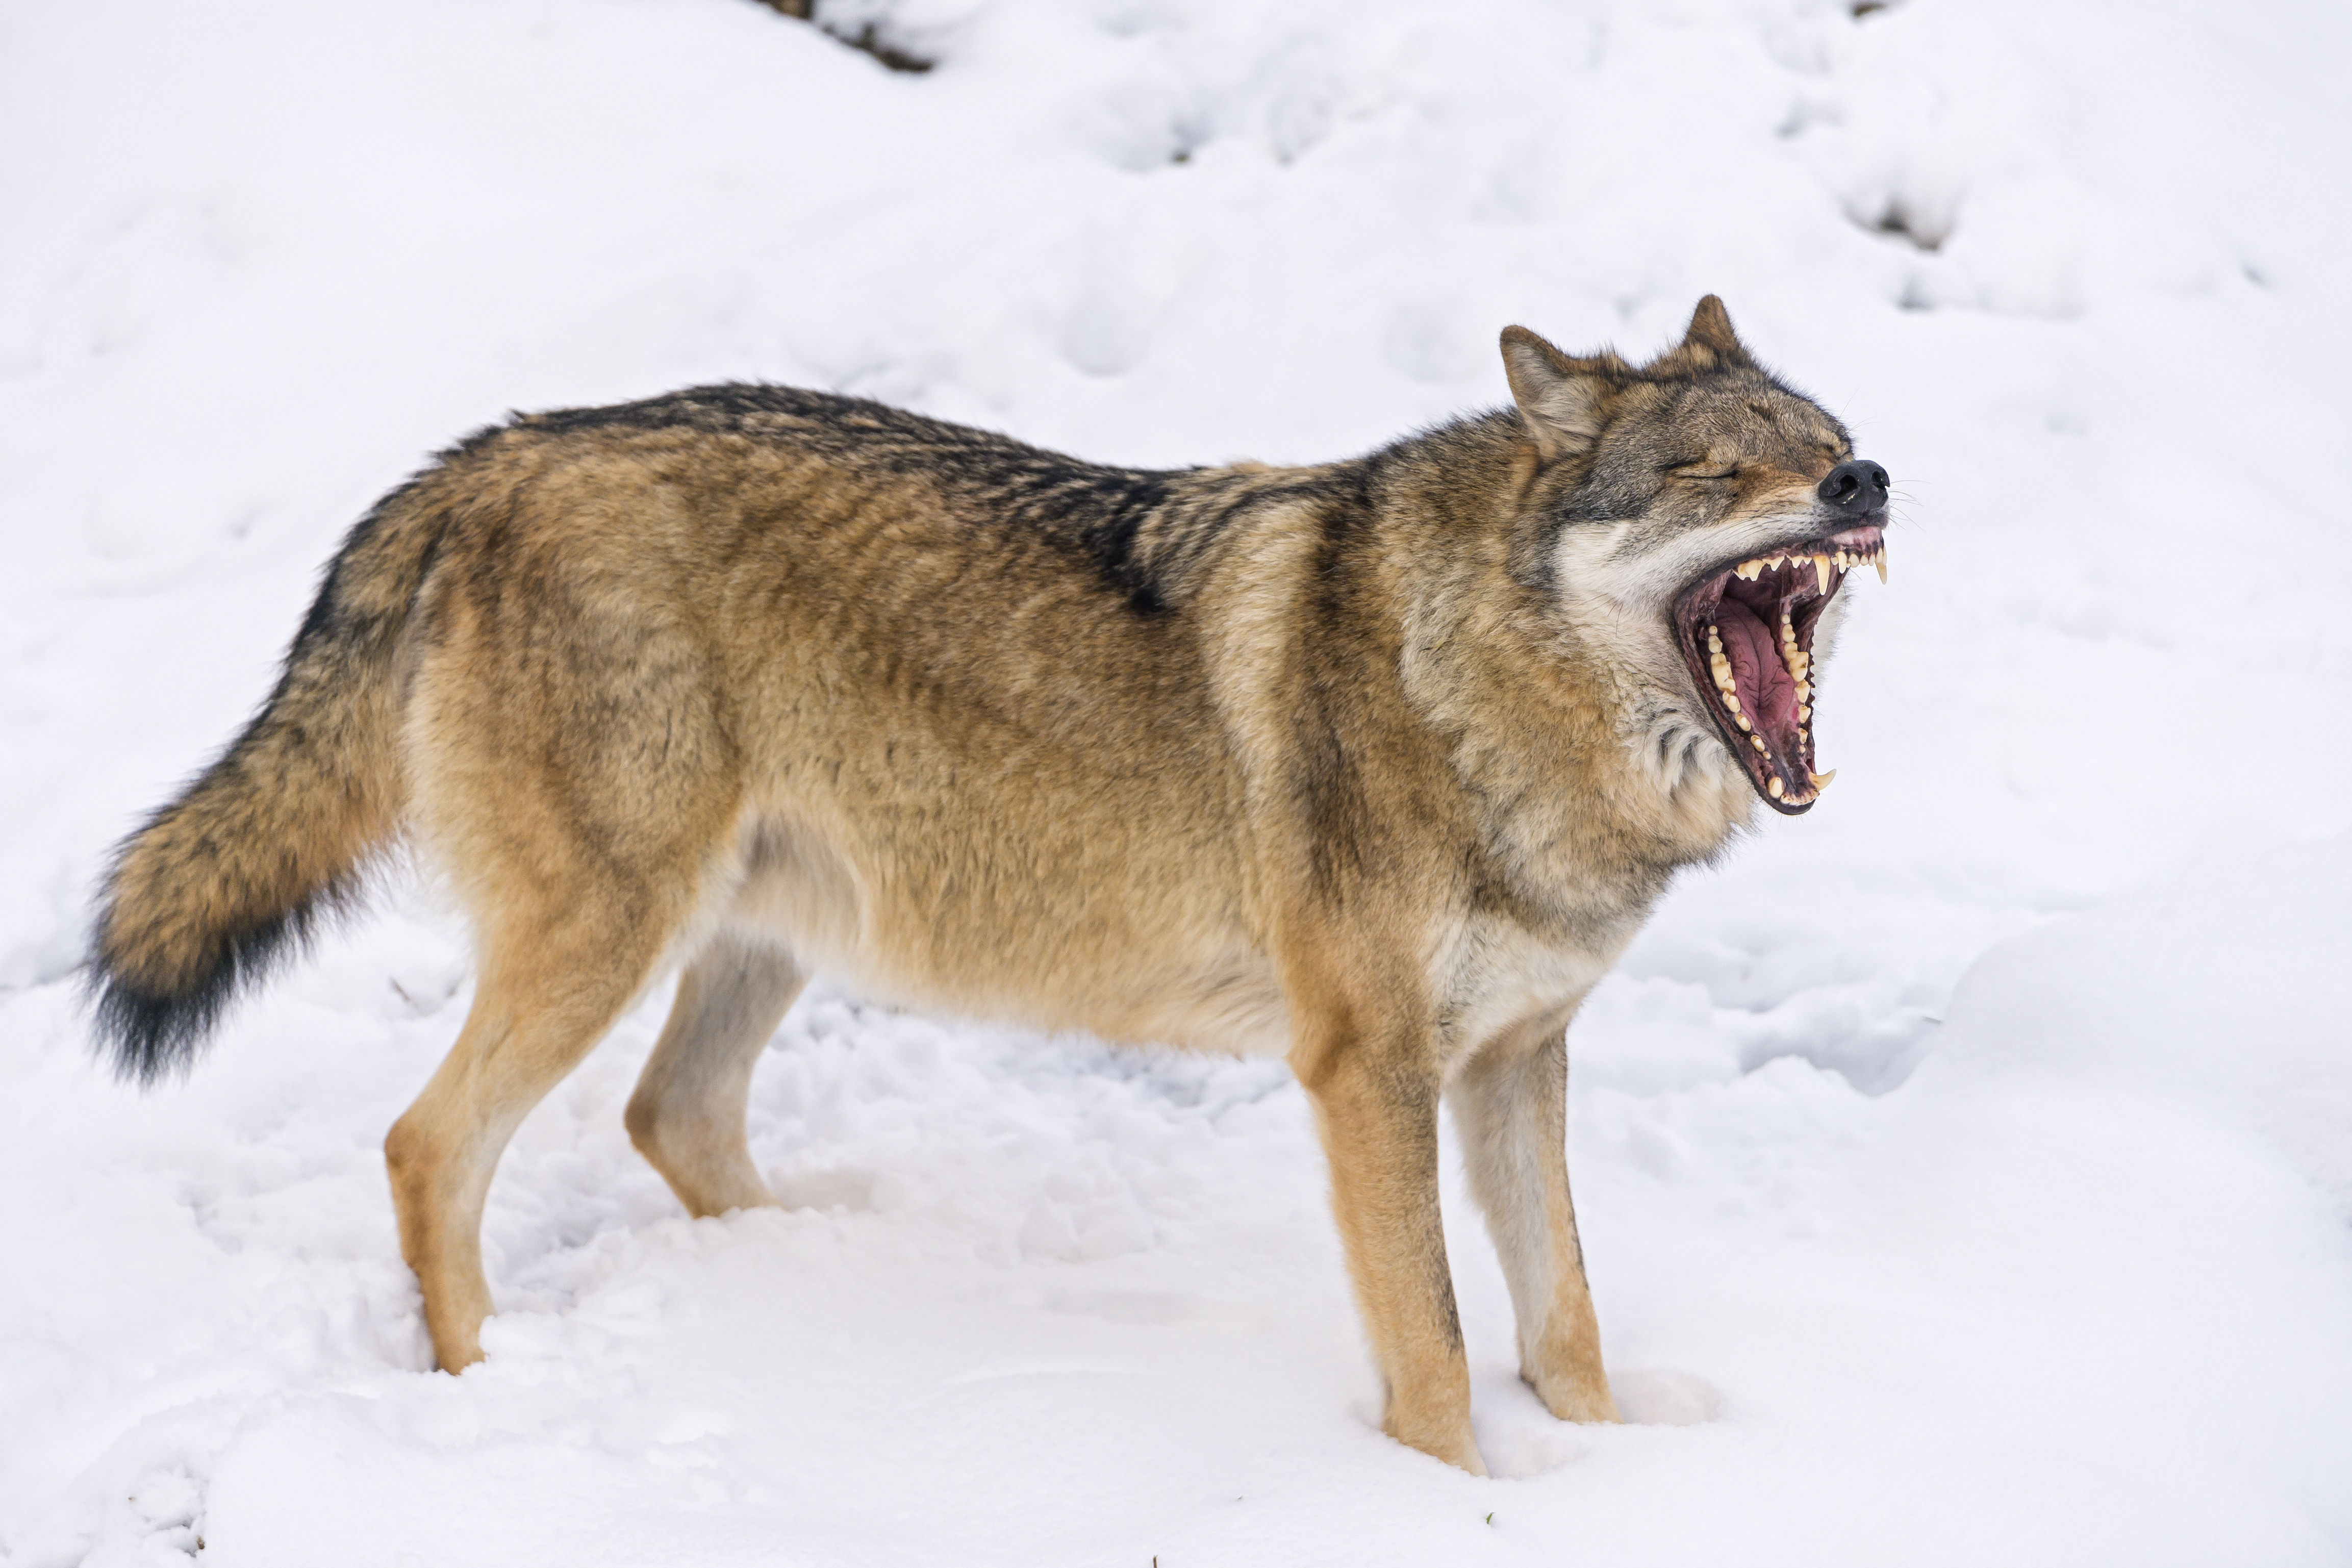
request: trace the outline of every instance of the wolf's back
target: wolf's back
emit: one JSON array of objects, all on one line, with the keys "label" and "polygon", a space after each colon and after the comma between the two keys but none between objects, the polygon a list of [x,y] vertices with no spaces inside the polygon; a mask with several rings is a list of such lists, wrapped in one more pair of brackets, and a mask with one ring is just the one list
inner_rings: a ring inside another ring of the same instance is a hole
[{"label": "wolf's back", "polygon": [[278,681],[261,709],[222,755],[119,847],[100,889],[88,980],[97,1038],[122,1076],[147,1082],[190,1061],[232,998],[310,935],[320,918],[356,900],[368,858],[397,830],[400,810],[398,653],[446,518],[438,503],[448,469],[439,465],[384,498],[350,532],[288,652]]}]

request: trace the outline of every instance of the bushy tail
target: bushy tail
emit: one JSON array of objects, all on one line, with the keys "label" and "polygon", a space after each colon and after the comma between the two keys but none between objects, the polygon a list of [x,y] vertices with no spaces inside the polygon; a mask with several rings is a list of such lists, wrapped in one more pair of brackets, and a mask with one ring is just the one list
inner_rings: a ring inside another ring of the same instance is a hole
[{"label": "bushy tail", "polygon": [[96,1035],[121,1076],[145,1083],[191,1062],[231,1000],[311,936],[321,917],[355,905],[368,860],[396,833],[402,806],[398,755],[398,650],[444,526],[430,472],[385,498],[351,531],[288,653],[280,678],[263,707],[221,757],[120,846],[101,887],[87,981]]}]

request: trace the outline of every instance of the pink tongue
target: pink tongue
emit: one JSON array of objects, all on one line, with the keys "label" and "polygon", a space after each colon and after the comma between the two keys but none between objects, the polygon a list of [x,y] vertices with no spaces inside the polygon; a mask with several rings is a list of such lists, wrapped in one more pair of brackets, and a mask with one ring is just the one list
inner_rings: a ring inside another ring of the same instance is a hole
[{"label": "pink tongue", "polygon": [[1738,599],[1727,595],[1718,607],[1717,622],[1732,670],[1742,710],[1784,763],[1796,763],[1797,704],[1794,682],[1777,647],[1777,633]]}]

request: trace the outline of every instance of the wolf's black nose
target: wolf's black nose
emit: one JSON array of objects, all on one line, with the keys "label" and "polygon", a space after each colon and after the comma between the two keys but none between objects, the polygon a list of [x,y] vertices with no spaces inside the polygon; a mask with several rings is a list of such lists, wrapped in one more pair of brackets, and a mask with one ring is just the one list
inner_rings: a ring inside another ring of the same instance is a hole
[{"label": "wolf's black nose", "polygon": [[1820,500],[1843,511],[1859,514],[1881,509],[1888,499],[1889,479],[1885,469],[1875,462],[1853,460],[1838,465],[1817,488]]}]

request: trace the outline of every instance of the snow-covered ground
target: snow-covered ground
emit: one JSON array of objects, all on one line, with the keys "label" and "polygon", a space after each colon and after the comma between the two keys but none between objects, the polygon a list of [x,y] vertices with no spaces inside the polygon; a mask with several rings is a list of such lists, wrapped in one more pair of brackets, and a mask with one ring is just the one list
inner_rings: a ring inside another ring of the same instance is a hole
[{"label": "snow-covered ground", "polygon": [[[877,0],[824,10],[940,63],[906,75],[745,0],[88,0],[0,11],[0,1563],[68,1564],[480,1564],[2345,1563],[2352,1551],[2352,630],[2334,602],[2352,569],[2345,453],[2352,9],[2325,3],[1748,0]],[[791,1209],[690,1223],[625,1141],[618,1112],[663,1004],[651,1001],[525,1125],[490,1195],[490,1360],[458,1380],[432,1373],[377,1146],[452,1037],[470,994],[459,931],[410,889],[233,1020],[192,1080],[140,1097],[91,1065],[72,996],[87,889],[108,843],[230,733],[260,694],[340,530],[429,450],[512,407],[580,405],[735,376],[843,388],[1130,463],[1332,458],[1505,395],[1494,334],[1517,320],[1572,347],[1657,348],[1707,290],[1897,479],[1892,586],[1862,593],[1822,716],[1834,792],[1680,886],[1572,1034],[1571,1162],[1623,1426],[1560,1426],[1516,1382],[1507,1298],[1475,1216],[1447,1194],[1487,1482],[1382,1439],[1304,1100],[1279,1064],[1171,1058],[887,1014],[821,983],[787,1020],[754,1085],[753,1152]]]}]

